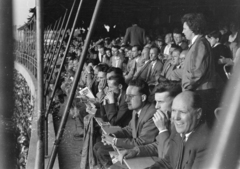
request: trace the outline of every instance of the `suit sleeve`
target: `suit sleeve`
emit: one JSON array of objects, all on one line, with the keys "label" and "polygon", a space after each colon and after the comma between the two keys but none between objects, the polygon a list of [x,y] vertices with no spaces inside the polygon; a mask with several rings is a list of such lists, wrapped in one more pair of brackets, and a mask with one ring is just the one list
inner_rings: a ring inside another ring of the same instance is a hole
[{"label": "suit sleeve", "polygon": [[118,109],[118,106],[116,104],[116,103],[111,104],[107,104],[104,106],[107,116],[108,119],[112,126],[113,125],[117,125],[118,121],[127,113],[131,113],[131,112],[128,108],[127,104],[125,102],[121,104],[120,104]]},{"label": "suit sleeve", "polygon": [[[116,146],[128,149],[133,148],[136,146],[148,144],[154,142],[156,136],[158,132],[158,130],[155,125],[151,117],[143,124],[141,132],[137,138],[133,138],[131,132],[131,137],[125,138],[119,138],[118,137]],[[128,130],[129,126],[127,126],[127,128]],[[125,129],[126,131],[126,128],[124,128]],[[130,131],[129,129],[128,132]]]},{"label": "suit sleeve", "polygon": [[186,72],[185,73],[185,79],[186,79],[182,85],[185,90],[192,90],[196,89],[199,85],[201,78],[203,77],[207,70],[209,62],[207,59],[208,58],[210,54],[206,47],[206,43],[205,45],[201,40],[198,45],[198,46],[195,47],[195,52],[194,50],[190,59],[190,69]]},{"label": "suit sleeve", "polygon": [[130,36],[130,32],[129,28],[127,28],[126,33],[124,37],[123,43],[126,44],[128,43]]},{"label": "suit sleeve", "polygon": [[168,140],[170,135],[168,131],[165,132],[161,133],[156,137],[156,139],[157,141],[153,143],[141,146],[139,146],[139,152],[138,157],[156,156],[160,157],[158,158],[163,158],[165,153],[166,152],[168,148],[166,147],[169,147],[165,144],[168,144]]}]

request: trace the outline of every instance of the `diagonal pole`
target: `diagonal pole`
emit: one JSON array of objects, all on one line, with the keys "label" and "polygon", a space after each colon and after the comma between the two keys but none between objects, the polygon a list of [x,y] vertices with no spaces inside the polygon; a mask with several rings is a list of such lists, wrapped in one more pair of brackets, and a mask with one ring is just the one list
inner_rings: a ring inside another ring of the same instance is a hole
[{"label": "diagonal pole", "polygon": [[[95,8],[94,12],[86,39],[84,46],[83,51],[81,55],[79,65],[76,73],[74,79],[73,83],[67,103],[65,108],[58,131],[53,147],[50,159],[48,163],[47,169],[52,169],[56,156],[58,148],[62,135],[64,131],[67,120],[69,113],[69,107],[71,106],[76,90],[83,66],[85,59],[87,55],[88,49],[88,45],[89,47],[91,37],[93,33],[94,28],[96,24],[97,17],[100,10],[100,5],[101,7],[102,0],[98,0]],[[69,38],[71,39],[75,28],[76,22],[78,18],[79,13],[81,6],[82,1],[81,1],[79,6],[77,14],[75,19],[73,28],[71,34]]]},{"label": "diagonal pole", "polygon": [[[64,16],[64,17],[62,21],[62,23],[60,29],[58,33],[58,37],[57,38],[56,43],[53,50],[52,57],[51,54],[49,58],[50,58],[49,64],[47,63],[45,74],[48,75],[48,73],[51,69],[52,62],[55,56],[54,54],[55,54],[58,43],[60,38],[63,26],[64,25],[67,12],[67,9]],[[47,75],[44,81],[45,83],[46,81],[46,80],[48,76]]]},{"label": "diagonal pole", "polygon": [[52,49],[55,45],[55,43],[57,36],[59,28],[62,18],[63,17],[61,17],[58,22],[55,32],[56,33],[52,33],[54,34],[53,39],[51,37],[52,41],[50,47],[48,51],[50,53],[47,59],[47,63],[46,61],[45,65],[46,63],[44,71],[45,73],[47,69],[48,72],[49,66],[52,66],[50,65],[49,65],[49,61],[50,61],[52,57],[53,57],[55,56],[51,54],[52,50]]},{"label": "diagonal pole", "polygon": [[[62,38],[60,43],[59,48],[56,55],[56,59],[54,60],[53,67],[51,70],[51,72],[48,79],[45,80],[48,80],[44,82],[47,84],[45,90],[44,95],[46,96],[48,88],[50,84],[50,83],[55,67],[58,60],[60,51],[62,46],[63,40],[63,38]],[[77,0],[75,0],[72,6],[67,22],[65,27],[64,32],[62,36],[63,37],[65,36],[67,29],[69,25],[69,24],[72,14],[76,1]],[[52,92],[52,94],[50,100],[49,105],[46,112],[47,112],[47,115],[49,110],[49,109],[53,99],[55,92],[56,91]],[[56,90],[55,86],[54,89]]]}]

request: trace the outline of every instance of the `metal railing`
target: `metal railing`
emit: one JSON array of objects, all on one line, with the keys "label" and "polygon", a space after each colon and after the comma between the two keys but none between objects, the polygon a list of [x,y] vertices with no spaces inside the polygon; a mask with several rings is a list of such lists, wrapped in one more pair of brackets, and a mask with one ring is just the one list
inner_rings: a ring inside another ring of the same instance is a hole
[{"label": "metal railing", "polygon": [[35,56],[30,54],[26,52],[21,52],[23,51],[16,50],[15,53],[15,61],[16,61],[26,67],[32,74],[36,79],[37,77],[37,58]]}]

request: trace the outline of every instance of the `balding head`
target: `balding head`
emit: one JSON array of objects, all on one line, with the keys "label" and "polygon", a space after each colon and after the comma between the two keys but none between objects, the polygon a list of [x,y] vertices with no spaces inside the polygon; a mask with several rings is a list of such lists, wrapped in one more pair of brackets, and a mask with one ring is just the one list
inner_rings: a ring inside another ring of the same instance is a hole
[{"label": "balding head", "polygon": [[193,131],[199,123],[202,113],[202,103],[201,99],[199,95],[193,92],[189,91],[185,91],[177,95],[173,101],[172,108],[172,120],[176,128],[176,131],[179,133],[187,134]]}]

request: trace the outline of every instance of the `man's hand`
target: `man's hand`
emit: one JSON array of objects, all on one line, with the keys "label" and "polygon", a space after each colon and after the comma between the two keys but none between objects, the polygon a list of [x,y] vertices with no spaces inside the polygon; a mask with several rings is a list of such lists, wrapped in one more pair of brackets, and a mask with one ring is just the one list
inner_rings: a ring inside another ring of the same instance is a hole
[{"label": "man's hand", "polygon": [[154,115],[153,120],[155,124],[159,131],[159,132],[163,130],[167,129],[168,119],[165,113],[159,110],[157,110],[157,111]]},{"label": "man's hand", "polygon": [[111,145],[114,137],[112,137],[106,134],[102,134],[102,141],[104,145]]},{"label": "man's hand", "polygon": [[101,91],[106,87],[107,81],[106,79],[101,79],[98,86],[99,92],[101,89]]},{"label": "man's hand", "polygon": [[138,151],[134,149],[126,149],[128,150],[123,150],[119,156],[118,155],[118,159],[122,165],[123,159],[127,159],[136,157],[138,153]]}]

